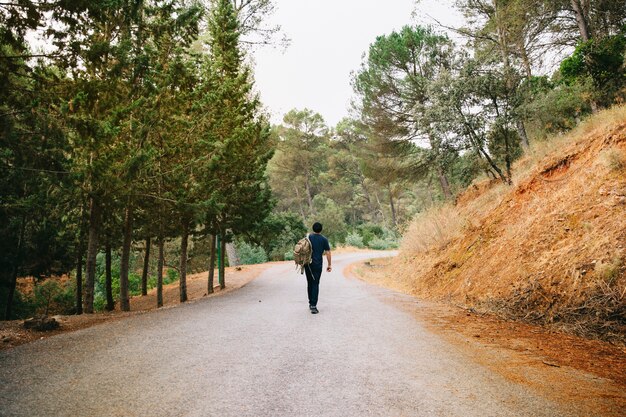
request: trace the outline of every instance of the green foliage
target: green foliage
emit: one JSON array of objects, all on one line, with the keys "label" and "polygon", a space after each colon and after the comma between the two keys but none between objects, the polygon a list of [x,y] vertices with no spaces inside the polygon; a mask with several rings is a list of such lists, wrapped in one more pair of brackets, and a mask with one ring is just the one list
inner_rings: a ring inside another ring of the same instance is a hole
[{"label": "green foliage", "polygon": [[363,243],[365,246],[369,246],[370,241],[378,237],[382,237],[384,232],[382,227],[380,225],[369,223],[359,225],[358,229],[363,239]]},{"label": "green foliage", "polygon": [[599,101],[605,106],[612,104],[620,94],[623,101],[624,97],[624,88],[626,84],[626,67],[624,63],[626,59],[626,26],[621,33],[598,39],[594,38],[587,41],[579,43],[571,56],[562,61],[560,68],[560,72],[565,82],[569,84],[583,82],[588,77],[592,80],[594,88],[594,99]]},{"label": "green foliage", "polygon": [[51,278],[35,284],[32,294],[28,297],[16,291],[14,317],[23,319],[37,315],[73,314],[74,310],[74,306],[75,288],[71,282],[64,283],[55,278]]},{"label": "green foliage", "polygon": [[567,131],[571,129],[585,116],[591,113],[591,108],[589,102],[592,94],[590,85],[583,79],[575,83],[549,83],[536,87],[521,108],[530,127],[534,128],[534,135],[539,138],[543,138],[550,134]]},{"label": "green foliage", "polygon": [[172,268],[168,268],[163,280],[165,285],[173,283],[179,280],[180,276],[178,271]]},{"label": "green foliage", "polygon": [[369,243],[368,247],[375,250],[384,250],[397,249],[398,247],[398,242],[394,240],[389,239],[373,238]]},{"label": "green foliage", "polygon": [[306,229],[300,217],[292,213],[272,213],[259,224],[254,229],[248,233],[249,240],[258,246],[262,247],[271,260],[282,260],[284,253],[306,234]]},{"label": "green foliage", "polygon": [[346,245],[354,247],[361,248],[365,247],[364,241],[362,236],[357,232],[349,232],[347,236],[345,242]]},{"label": "green foliage", "polygon": [[451,174],[452,182],[458,185],[461,189],[463,189],[470,185],[475,178],[488,169],[488,165],[474,152],[467,152],[456,159],[451,169]]},{"label": "green foliage", "polygon": [[[227,0],[210,1],[207,23],[208,43],[194,52],[189,48],[197,39],[205,8],[201,3],[178,0],[163,2],[141,2],[126,0],[107,2],[35,2],[28,0],[2,5],[0,24],[0,78],[0,196],[0,231],[4,237],[0,247],[0,290],[7,294],[15,275],[43,276],[71,271],[79,257],[90,265],[105,243],[117,251],[124,241],[126,254],[132,238],[175,238],[186,230],[244,234],[262,222],[272,208],[265,167],[272,154],[269,125],[253,88],[251,70],[247,65],[239,37],[242,32],[250,35],[265,27],[261,19],[273,11],[272,0],[237,3]],[[128,270],[134,259],[114,255],[112,287],[115,298],[127,287],[131,296],[139,292],[139,277]],[[97,255],[95,275],[92,268],[86,268],[85,290],[87,311],[94,293],[96,308],[104,305],[104,255]],[[30,59],[26,33],[45,33],[49,55],[43,60]]]},{"label": "green foliage", "polygon": [[508,163],[511,163],[520,157],[523,152],[521,147],[519,134],[513,129],[496,125],[489,132],[487,136],[489,151],[496,161],[503,165],[507,164],[507,157],[508,159]]},{"label": "green foliage", "polygon": [[237,243],[238,254],[241,262],[244,265],[258,264],[263,263],[268,261],[267,255],[262,247],[248,243],[243,241]]},{"label": "green foliage", "polygon": [[343,209],[332,200],[322,195],[318,195],[313,199],[313,204],[316,210],[315,216],[311,218],[309,222],[312,226],[314,222],[318,221],[323,224],[323,229],[322,233],[327,237],[333,246],[337,245],[344,242],[347,235],[347,226],[345,220],[345,213]]}]

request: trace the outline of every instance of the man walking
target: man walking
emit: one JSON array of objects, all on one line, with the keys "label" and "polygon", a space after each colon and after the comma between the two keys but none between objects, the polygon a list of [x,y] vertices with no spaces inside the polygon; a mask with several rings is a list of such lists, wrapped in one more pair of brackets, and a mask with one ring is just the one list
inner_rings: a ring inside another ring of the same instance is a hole
[{"label": "man walking", "polygon": [[331,259],[331,253],[329,243],[327,238],[321,234],[323,228],[321,223],[315,222],[312,227],[314,233],[310,234],[309,238],[312,248],[312,263],[304,267],[307,279],[307,288],[310,310],[313,315],[319,312],[316,306],[318,301],[319,287],[320,280],[323,268],[323,254],[326,253],[327,263],[327,272],[332,272]]}]

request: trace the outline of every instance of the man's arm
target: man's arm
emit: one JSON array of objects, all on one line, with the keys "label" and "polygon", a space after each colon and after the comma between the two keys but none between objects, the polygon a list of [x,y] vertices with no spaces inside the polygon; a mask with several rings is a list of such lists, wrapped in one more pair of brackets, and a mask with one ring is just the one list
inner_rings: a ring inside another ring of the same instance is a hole
[{"label": "man's arm", "polygon": [[327,272],[331,272],[332,270],[331,255],[331,251],[329,250],[326,251],[327,265]]}]

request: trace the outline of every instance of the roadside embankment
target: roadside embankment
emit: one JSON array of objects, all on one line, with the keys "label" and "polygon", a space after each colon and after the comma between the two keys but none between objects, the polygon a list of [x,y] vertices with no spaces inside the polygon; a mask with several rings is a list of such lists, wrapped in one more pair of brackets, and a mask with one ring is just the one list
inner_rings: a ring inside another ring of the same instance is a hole
[{"label": "roadside embankment", "polygon": [[586,121],[572,132],[535,145],[532,151],[514,166],[514,186],[487,180],[473,184],[453,203],[436,208],[417,217],[405,232],[399,256],[385,275],[383,285],[424,298],[447,301],[504,318],[544,325],[574,334],[620,343],[626,342],[626,106],[602,112]]}]

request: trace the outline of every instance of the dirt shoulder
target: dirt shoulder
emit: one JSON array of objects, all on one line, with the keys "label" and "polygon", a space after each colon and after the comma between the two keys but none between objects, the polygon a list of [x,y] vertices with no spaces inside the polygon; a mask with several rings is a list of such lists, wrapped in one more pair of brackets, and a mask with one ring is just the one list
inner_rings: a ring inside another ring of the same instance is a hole
[{"label": "dirt shoulder", "polygon": [[[7,349],[37,340],[63,333],[70,332],[115,320],[119,320],[135,315],[148,313],[157,309],[156,302],[156,289],[152,289],[147,296],[140,296],[130,297],[131,312],[120,312],[118,304],[115,311],[101,313],[65,316],[61,315],[54,316],[60,324],[60,329],[44,332],[23,328],[23,320],[16,320],[0,322],[0,350]],[[187,288],[189,303],[204,299],[223,295],[227,293],[241,288],[256,278],[265,270],[275,263],[267,263],[265,264],[226,268],[226,288],[222,290],[218,286],[214,288],[214,294],[207,294],[207,272],[192,274],[187,277]],[[163,292],[164,308],[173,308],[181,304],[179,300],[179,286],[178,281],[164,286]],[[215,278],[217,282],[217,273]]]},{"label": "dirt shoulder", "polygon": [[[585,339],[552,331],[546,328],[502,320],[494,316],[484,315],[443,302],[435,302],[412,298],[408,301],[399,301],[395,298],[389,300],[413,315],[430,330],[450,342],[471,359],[489,368],[508,379],[521,383],[549,397],[565,403],[576,401],[594,408],[596,415],[611,415],[616,403],[626,407],[626,348],[601,341]],[[412,295],[409,291],[390,285],[388,267],[394,258],[382,258],[352,265],[347,274],[372,284],[397,290]]]}]

